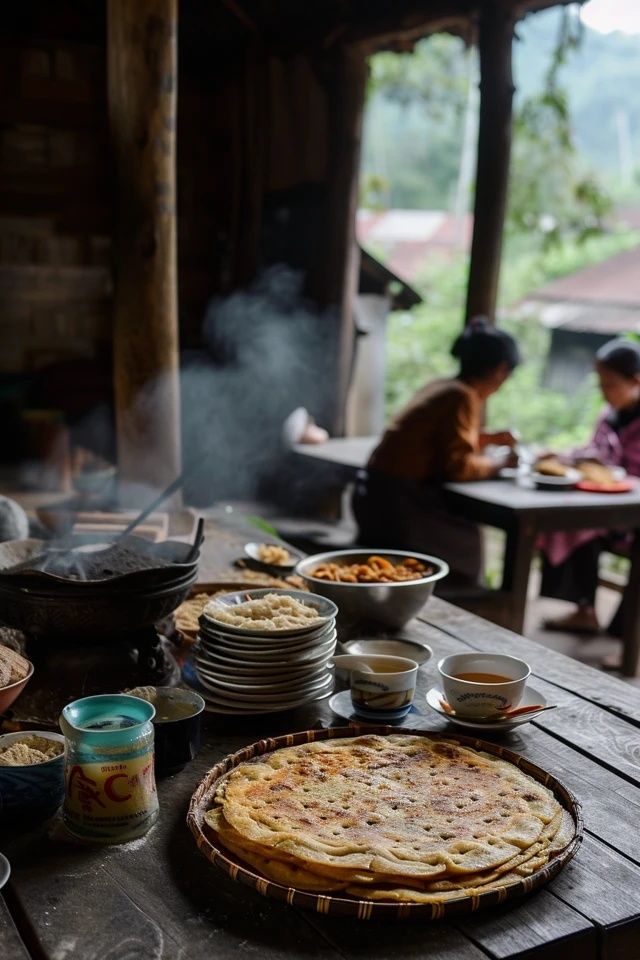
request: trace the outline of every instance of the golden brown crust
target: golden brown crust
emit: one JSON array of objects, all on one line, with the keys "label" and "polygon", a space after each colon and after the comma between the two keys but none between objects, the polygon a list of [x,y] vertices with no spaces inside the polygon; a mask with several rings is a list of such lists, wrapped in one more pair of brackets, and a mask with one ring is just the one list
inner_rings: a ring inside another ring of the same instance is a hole
[{"label": "golden brown crust", "polygon": [[552,850],[564,848],[574,834],[573,819],[567,818],[549,790],[506,761],[450,742],[406,735],[370,736],[321,741],[280,750],[236,767],[217,787],[215,807],[205,815],[205,822],[225,847],[272,879],[308,890],[342,889],[346,885],[369,889],[371,897],[379,898],[375,890],[389,894],[389,899],[420,899],[424,896],[448,899],[451,893],[509,883],[545,864]]}]

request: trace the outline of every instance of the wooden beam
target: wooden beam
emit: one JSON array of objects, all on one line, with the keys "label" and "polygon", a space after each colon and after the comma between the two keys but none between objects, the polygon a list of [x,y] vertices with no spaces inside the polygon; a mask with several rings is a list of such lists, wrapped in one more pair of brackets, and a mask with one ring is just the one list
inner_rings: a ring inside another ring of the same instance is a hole
[{"label": "wooden beam", "polygon": [[108,98],[117,188],[114,246],[114,362],[119,474],[125,489],[130,483],[163,488],[180,470],[177,285],[176,277],[175,146],[177,68],[177,0],[108,0]]},{"label": "wooden beam", "polygon": [[479,30],[480,72],[480,110],[473,236],[467,293],[466,320],[481,313],[493,319],[495,314],[500,268],[503,231],[506,211],[511,141],[512,102],[514,89],[512,75],[512,46],[514,26],[514,12],[498,0],[489,0],[482,7]]},{"label": "wooden beam", "polygon": [[337,327],[336,336],[337,357],[334,402],[329,425],[334,436],[344,432],[347,396],[352,367],[355,340],[353,305],[357,288],[359,268],[359,249],[356,242],[356,222],[362,126],[368,66],[365,48],[357,45],[342,47],[337,53],[330,72],[329,100],[331,121],[330,138],[329,187],[324,244],[326,252],[319,277],[315,278],[320,301],[336,310]]}]

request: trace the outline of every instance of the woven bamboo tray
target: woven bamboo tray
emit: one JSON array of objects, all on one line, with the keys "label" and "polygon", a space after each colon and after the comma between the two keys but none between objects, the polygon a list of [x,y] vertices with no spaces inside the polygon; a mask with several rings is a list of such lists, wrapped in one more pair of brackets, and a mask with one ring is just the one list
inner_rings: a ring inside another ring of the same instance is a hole
[{"label": "woven bamboo tray", "polygon": [[433,920],[475,911],[507,902],[532,892],[548,882],[573,858],[582,840],[583,820],[580,803],[570,791],[553,776],[521,756],[500,745],[469,736],[455,736],[387,726],[367,726],[366,734],[406,734],[441,741],[454,741],[464,746],[489,753],[510,762],[552,791],[557,800],[573,817],[576,830],[574,838],[568,846],[542,868],[518,882],[470,896],[461,891],[460,897],[440,903],[399,903],[373,901],[341,895],[318,894],[282,885],[267,879],[250,868],[214,840],[203,828],[204,814],[212,805],[218,781],[233,768],[256,757],[283,748],[319,740],[353,737],[362,734],[351,727],[311,730],[258,741],[223,759],[210,770],[192,796],[186,820],[201,852],[232,879],[255,889],[262,895],[322,914],[348,916],[361,920],[378,919],[401,921]]}]

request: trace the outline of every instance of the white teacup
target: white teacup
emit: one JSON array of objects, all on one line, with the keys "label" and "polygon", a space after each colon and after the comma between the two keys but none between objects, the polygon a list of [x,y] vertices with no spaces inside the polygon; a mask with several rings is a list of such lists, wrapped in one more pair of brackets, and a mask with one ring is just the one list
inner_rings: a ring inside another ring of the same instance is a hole
[{"label": "white teacup", "polygon": [[517,706],[522,699],[531,669],[525,661],[506,655],[483,653],[465,653],[445,657],[438,664],[444,696],[457,715],[467,717],[485,717]]},{"label": "white teacup", "polygon": [[385,720],[401,718],[409,712],[414,697],[418,667],[417,662],[408,658],[382,655],[357,655],[334,656],[333,661],[337,668],[346,669],[350,672],[352,704],[355,712],[364,718]]}]

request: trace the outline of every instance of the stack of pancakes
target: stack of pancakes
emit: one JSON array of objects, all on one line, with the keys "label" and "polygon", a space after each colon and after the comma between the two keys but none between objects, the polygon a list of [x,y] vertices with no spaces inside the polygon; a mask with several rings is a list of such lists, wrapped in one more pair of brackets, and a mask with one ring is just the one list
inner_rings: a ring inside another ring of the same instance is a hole
[{"label": "stack of pancakes", "polygon": [[522,881],[566,847],[576,832],[573,820],[549,790],[506,761],[450,742],[402,734],[385,736],[372,735],[316,742],[282,749],[237,767],[218,784],[214,807],[205,814],[205,823],[224,847],[267,878],[281,884],[315,892],[339,891],[361,898],[391,901],[440,902]]},{"label": "stack of pancakes", "polygon": [[577,466],[581,473],[584,481],[600,485],[607,486],[615,482],[616,478],[615,474],[611,468],[605,465],[592,461],[584,460],[586,461],[578,461]]}]

